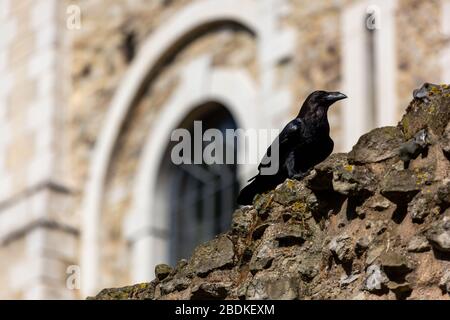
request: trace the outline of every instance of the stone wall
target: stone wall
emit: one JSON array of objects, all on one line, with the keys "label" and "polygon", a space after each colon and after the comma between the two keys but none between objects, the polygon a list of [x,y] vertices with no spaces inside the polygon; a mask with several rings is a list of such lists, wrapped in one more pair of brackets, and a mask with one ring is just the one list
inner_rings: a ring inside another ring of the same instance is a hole
[{"label": "stone wall", "polygon": [[70,168],[71,179],[75,185],[82,186],[86,177],[87,165],[89,161],[89,156],[99,132],[107,108],[114,93],[141,44],[158,25],[160,21],[167,19],[188,1],[182,0],[168,2],[147,0],[137,1],[107,1],[103,0],[87,1],[80,1],[74,0],[69,3],[80,6],[82,14],[82,29],[70,33],[71,41],[71,54],[73,58],[71,65],[72,91],[69,103],[69,110],[66,117],[66,127],[69,147],[71,151],[67,161]]},{"label": "stone wall", "polygon": [[162,264],[155,268],[156,279],[149,283],[116,289],[106,289],[97,294],[96,299],[144,299],[179,300],[224,299],[236,300],[273,299],[346,299],[369,300],[392,299],[450,299],[450,201],[449,197],[450,149],[450,85],[437,86],[426,84],[418,91],[398,126],[375,129],[361,137],[349,154],[334,154],[317,166],[301,181],[287,180],[276,189],[255,197],[253,204],[236,210],[229,231],[204,244],[199,245],[188,260],[180,260],[174,267]]}]

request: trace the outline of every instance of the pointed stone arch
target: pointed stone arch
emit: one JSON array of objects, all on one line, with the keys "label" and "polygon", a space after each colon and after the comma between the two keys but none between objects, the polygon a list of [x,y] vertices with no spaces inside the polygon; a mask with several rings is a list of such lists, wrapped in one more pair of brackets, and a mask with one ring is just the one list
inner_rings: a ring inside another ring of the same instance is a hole
[{"label": "pointed stone arch", "polygon": [[[81,210],[81,227],[82,231],[81,246],[82,288],[83,294],[95,294],[98,289],[100,245],[98,235],[105,181],[114,148],[124,123],[142,88],[149,80],[167,56],[172,54],[184,42],[201,30],[221,22],[233,22],[243,26],[255,35],[258,46],[258,63],[262,76],[256,86],[257,104],[272,126],[278,126],[287,116],[290,103],[289,89],[278,88],[275,93],[273,81],[276,63],[292,55],[295,45],[293,30],[279,30],[277,25],[279,0],[263,0],[259,1],[249,0],[202,0],[186,6],[159,28],[147,39],[118,87],[110,105],[91,159]],[[277,105],[277,115],[275,118],[272,106]]]}]

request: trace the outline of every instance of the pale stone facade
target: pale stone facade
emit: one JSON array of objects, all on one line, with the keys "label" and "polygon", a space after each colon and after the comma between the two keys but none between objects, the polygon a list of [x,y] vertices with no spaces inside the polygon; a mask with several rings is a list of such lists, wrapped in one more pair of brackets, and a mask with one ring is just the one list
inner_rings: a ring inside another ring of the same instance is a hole
[{"label": "pale stone facade", "polygon": [[60,160],[64,157],[63,141],[58,138],[63,129],[63,108],[65,87],[68,83],[62,57],[64,40],[60,23],[60,13],[64,6],[62,1],[51,0],[29,1],[18,1],[2,0],[0,19],[0,75],[0,132],[0,188],[1,192],[0,217],[0,276],[4,285],[0,293],[1,298],[33,298],[51,297],[70,298],[75,296],[72,292],[65,290],[66,267],[76,263],[79,230],[74,212],[72,212],[70,202],[74,191],[66,184]]},{"label": "pale stone facade", "polygon": [[[337,151],[346,151],[360,134],[375,126],[395,124],[411,97],[412,90],[425,82],[449,82],[450,68],[450,5],[448,0],[343,1],[257,0],[35,0],[0,0],[0,279],[2,283],[0,298],[80,298],[103,287],[118,286],[151,279],[154,265],[167,259],[168,218],[161,207],[159,171],[170,133],[196,106],[209,101],[218,101],[230,110],[241,128],[279,128],[297,112],[301,101],[313,89],[343,90],[351,96],[347,103],[332,110],[330,120]],[[367,16],[373,8],[379,11],[371,50],[367,46]],[[81,266],[81,290],[71,290],[67,283],[72,265]],[[79,7],[81,28],[71,28],[68,22]],[[243,180],[251,174],[253,168],[249,167],[238,173]],[[368,95],[374,95],[373,110],[369,109]]]}]

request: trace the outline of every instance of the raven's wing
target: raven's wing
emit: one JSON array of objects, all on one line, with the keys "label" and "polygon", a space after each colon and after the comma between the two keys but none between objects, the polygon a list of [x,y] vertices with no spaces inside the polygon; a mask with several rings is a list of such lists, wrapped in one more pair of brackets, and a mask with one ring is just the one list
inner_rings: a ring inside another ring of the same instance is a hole
[{"label": "raven's wing", "polygon": [[[285,127],[272,144],[268,148],[262,160],[258,167],[259,174],[261,173],[261,169],[270,167],[277,164],[272,161],[278,161],[278,168],[280,168],[280,159],[284,158],[294,145],[297,146],[302,144],[302,138],[304,131],[305,127],[303,122],[300,118],[296,118],[287,124]],[[278,152],[278,156],[274,159],[271,157],[274,152]],[[255,177],[249,180],[249,181],[253,180]]]}]

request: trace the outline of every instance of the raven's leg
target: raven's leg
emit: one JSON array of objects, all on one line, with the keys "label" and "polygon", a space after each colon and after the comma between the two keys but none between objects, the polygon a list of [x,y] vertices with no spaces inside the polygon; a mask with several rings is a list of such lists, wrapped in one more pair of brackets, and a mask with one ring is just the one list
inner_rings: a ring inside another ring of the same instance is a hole
[{"label": "raven's leg", "polygon": [[295,156],[294,152],[291,152],[287,157],[285,163],[286,169],[288,174],[288,178],[293,179],[300,180],[307,176],[310,173],[311,169],[310,169],[305,172],[300,171],[296,170],[295,165]]},{"label": "raven's leg", "polygon": [[292,152],[288,154],[285,161],[285,165],[287,172],[288,178],[292,178],[298,173],[295,169],[295,159],[294,152]]}]

